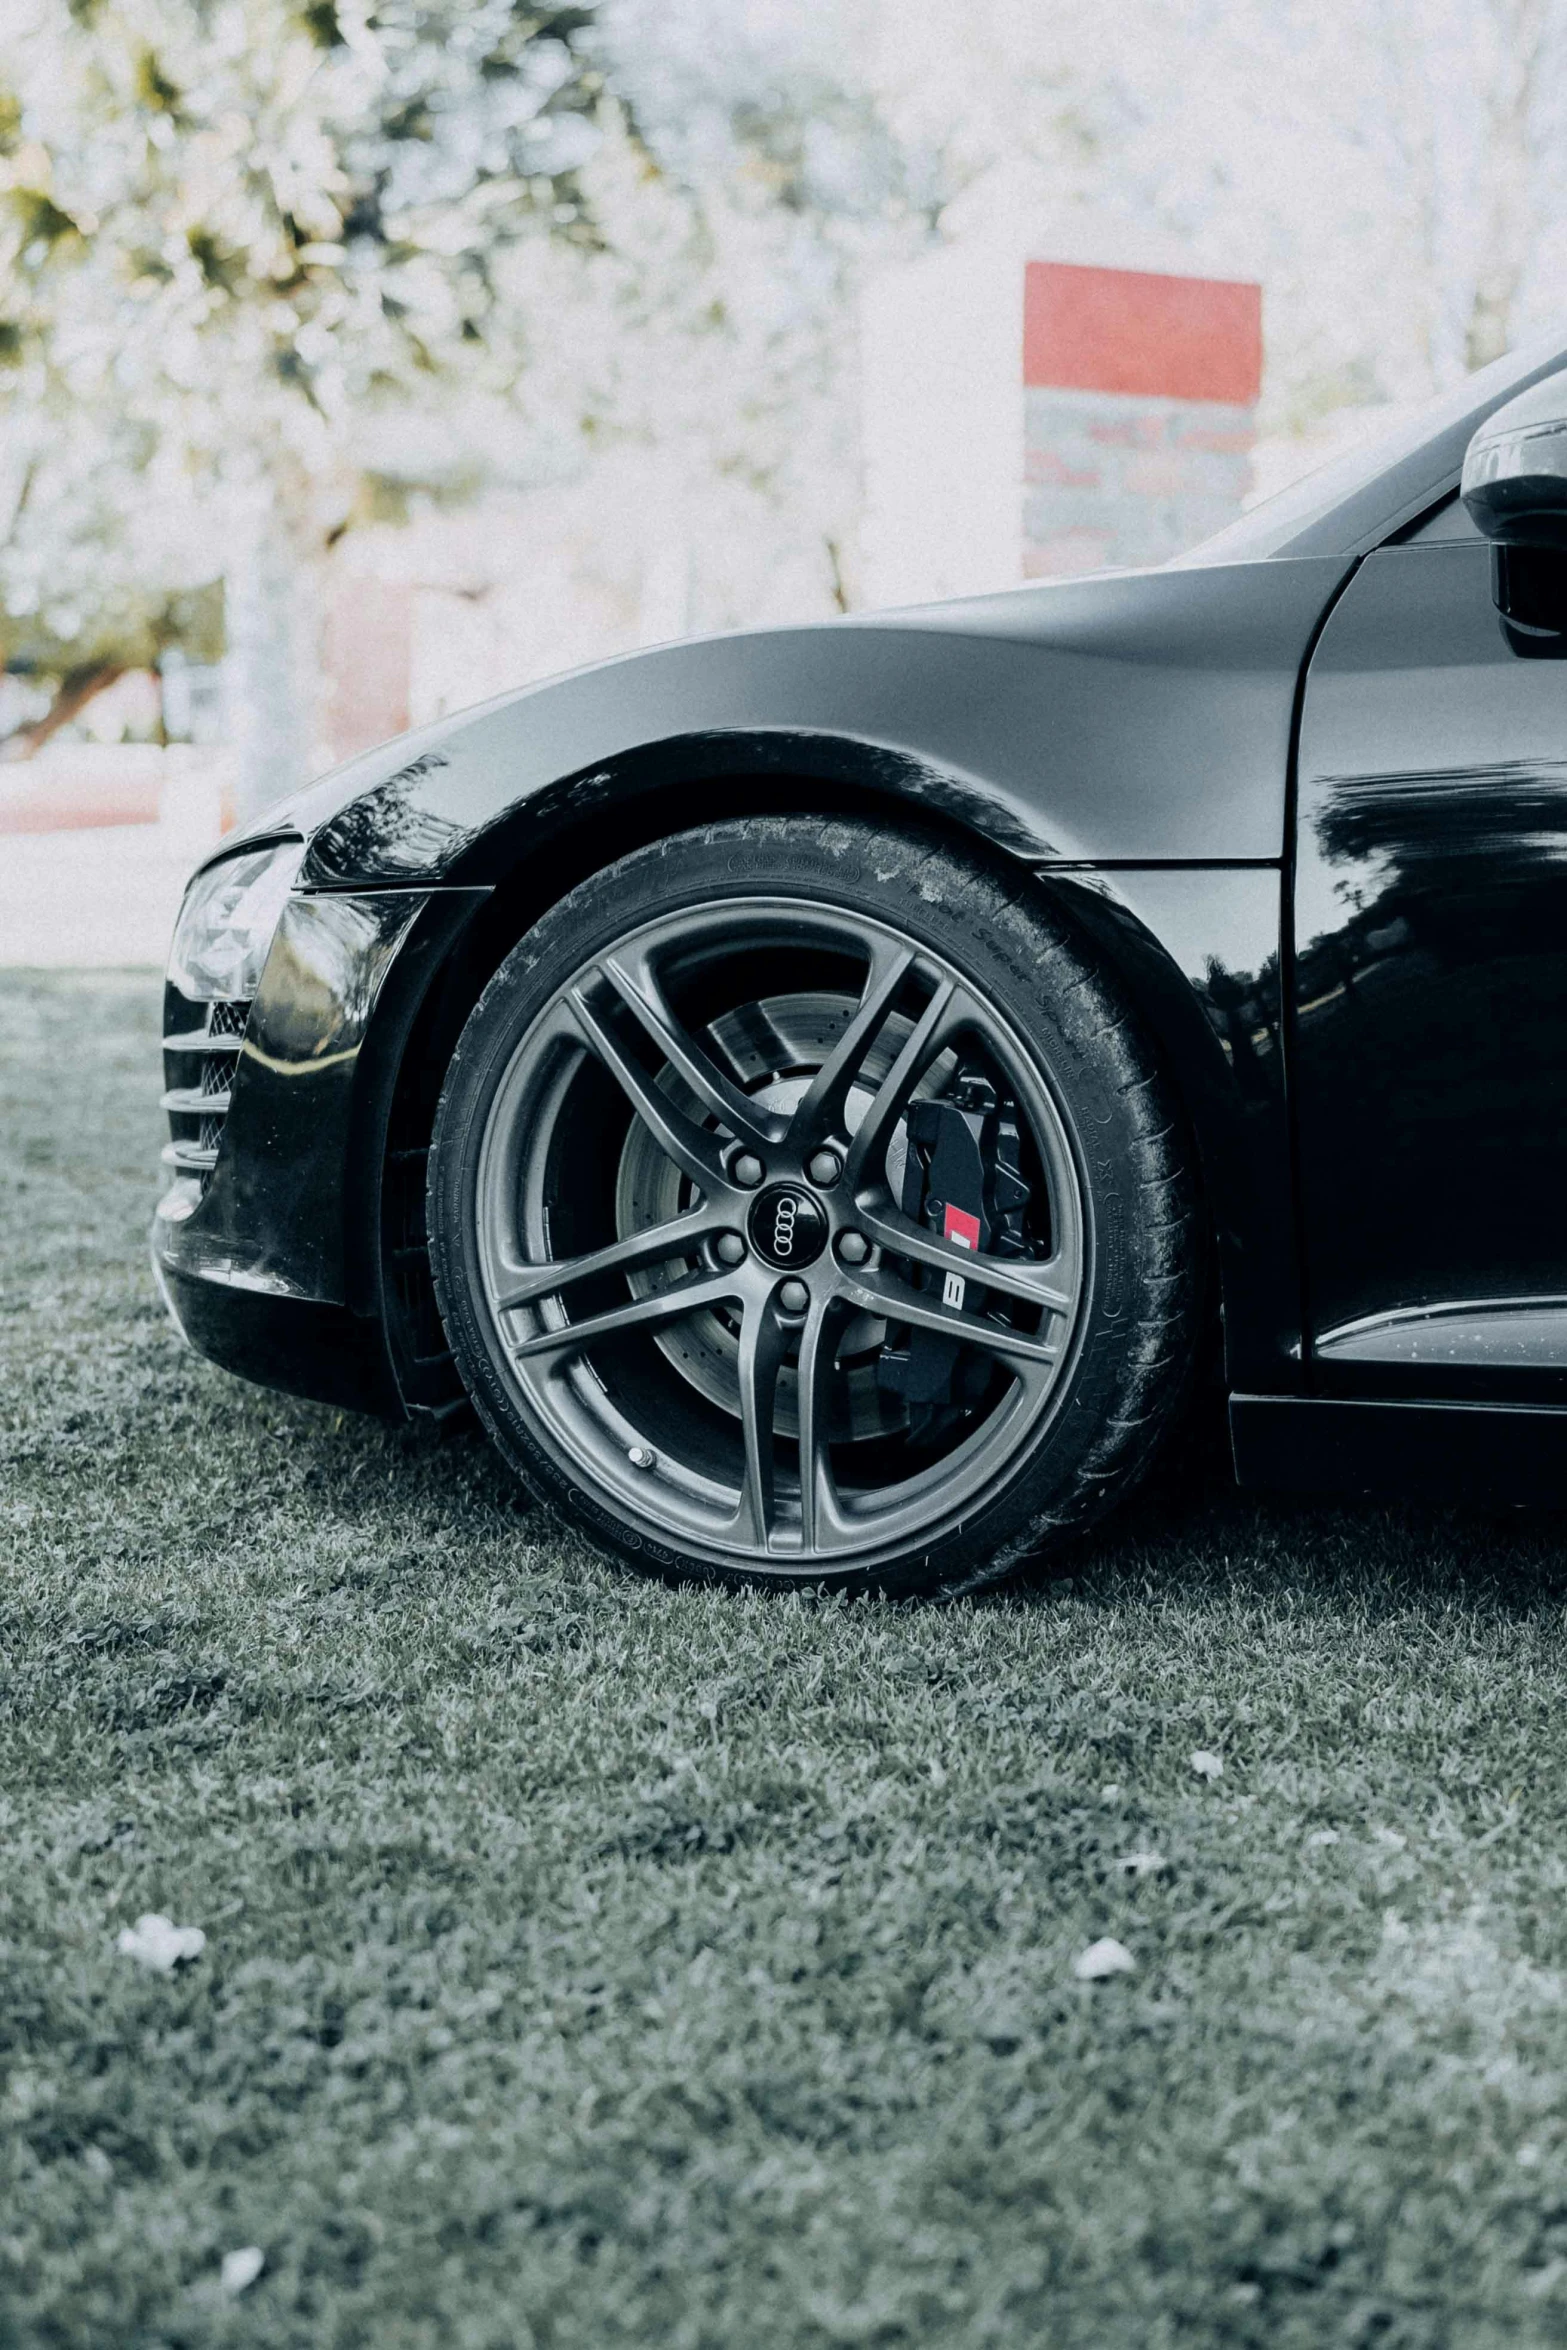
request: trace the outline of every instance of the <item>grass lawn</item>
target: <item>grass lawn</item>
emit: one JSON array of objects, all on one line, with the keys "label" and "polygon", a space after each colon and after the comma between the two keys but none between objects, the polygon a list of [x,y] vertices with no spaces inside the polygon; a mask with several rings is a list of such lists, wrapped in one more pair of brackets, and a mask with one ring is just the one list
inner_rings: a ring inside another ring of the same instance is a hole
[{"label": "grass lawn", "polygon": [[[155,1302],[144,1256],[159,1140],[156,989],[145,977],[0,978],[0,1604],[3,1608],[0,2344],[150,2347],[898,2346],[1521,2345],[1567,2342],[1567,1733],[1563,1520],[1259,1503],[1189,1470],[1085,1549],[1071,1581],[948,1611],[678,1594],[626,1580],[525,1512],[478,1438],[436,1444],[243,1387],[179,1349]],[[206,1930],[203,1956],[167,1979],[116,1951],[119,1929],[148,1910]],[[1072,1961],[1101,1935],[1127,1945],[1135,1971],[1084,1984]],[[221,2290],[222,2255],[252,2245],[266,2260],[246,2291]]]}]

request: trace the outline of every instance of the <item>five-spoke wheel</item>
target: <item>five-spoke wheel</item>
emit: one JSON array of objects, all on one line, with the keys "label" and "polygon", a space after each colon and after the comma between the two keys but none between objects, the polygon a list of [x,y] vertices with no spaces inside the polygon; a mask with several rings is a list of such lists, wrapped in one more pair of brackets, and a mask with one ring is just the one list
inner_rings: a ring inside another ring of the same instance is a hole
[{"label": "five-spoke wheel", "polygon": [[[912,889],[910,845],[860,827],[836,828],[861,855],[826,888],[802,829],[776,823],[697,834],[629,859],[545,917],[485,994],[462,1042],[438,1119],[431,1192],[436,1278],[460,1363],[492,1428],[543,1494],[638,1564],[775,1579],[947,1584],[1040,1457],[1081,1361],[1097,1283],[1093,1186],[1065,1071],[979,941]],[[721,855],[724,831],[745,833],[749,859]],[[890,842],[877,876],[863,854]]]}]

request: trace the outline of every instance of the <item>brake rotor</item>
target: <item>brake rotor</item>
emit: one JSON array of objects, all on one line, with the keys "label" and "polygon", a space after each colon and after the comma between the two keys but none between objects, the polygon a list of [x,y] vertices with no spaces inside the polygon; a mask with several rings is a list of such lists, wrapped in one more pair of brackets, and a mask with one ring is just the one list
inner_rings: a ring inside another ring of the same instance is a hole
[{"label": "brake rotor", "polygon": [[[844,1032],[856,1008],[856,1000],[822,991],[763,998],[720,1015],[705,1030],[717,1056],[761,1109],[785,1115],[792,1111]],[[864,1441],[898,1433],[907,1425],[907,1406],[876,1383],[876,1357],[887,1335],[885,1321],[862,1313],[848,1323],[839,1341],[828,1422],[829,1442]],[[681,1377],[712,1404],[738,1420],[739,1317],[717,1308],[654,1330],[652,1340]],[[620,1160],[616,1192],[616,1235],[622,1238],[671,1220],[692,1204],[696,1189],[661,1149],[641,1119],[631,1122]],[[895,1013],[886,1020],[862,1067],[864,1083],[851,1090],[846,1110],[847,1129],[852,1135],[913,1028],[908,1018]],[[780,1437],[798,1437],[797,1363],[789,1356],[779,1376],[773,1424]],[[679,1075],[667,1068],[657,1082],[690,1116],[712,1125]],[[681,1276],[678,1269],[666,1265],[632,1273],[628,1280],[636,1295],[650,1294]],[[886,1152],[893,1197],[899,1196],[906,1142],[901,1119]],[[918,1090],[938,1090],[950,1056],[943,1056]]]}]

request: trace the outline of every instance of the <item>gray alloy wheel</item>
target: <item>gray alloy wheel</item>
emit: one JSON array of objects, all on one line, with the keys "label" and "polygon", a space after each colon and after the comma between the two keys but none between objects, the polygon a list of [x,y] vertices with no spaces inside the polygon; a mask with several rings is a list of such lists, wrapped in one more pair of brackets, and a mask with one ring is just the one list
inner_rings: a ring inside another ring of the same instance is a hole
[{"label": "gray alloy wheel", "polygon": [[[1045,1494],[1067,1522],[1060,1470],[1081,1467],[1082,1422],[1048,1474],[1053,1424],[1075,1395],[1096,1298],[1095,1204],[1074,1080],[975,942],[892,877],[932,854],[906,837],[800,819],[720,827],[636,853],[555,908],[516,948],[470,1017],[442,1098],[431,1161],[431,1262],[458,1363],[490,1428],[535,1491],[633,1563],[660,1571],[758,1581],[916,1589],[971,1584],[1016,1549],[1018,1503],[1033,1539]],[[909,1182],[911,1119],[923,1134],[953,1101],[989,1106],[968,1120],[974,1134],[1005,1134],[1014,1213],[989,1224],[932,1200],[923,1159]],[[829,830],[886,869],[871,882],[841,869],[824,889],[818,847]],[[989,876],[940,854],[964,892],[995,890]]]}]

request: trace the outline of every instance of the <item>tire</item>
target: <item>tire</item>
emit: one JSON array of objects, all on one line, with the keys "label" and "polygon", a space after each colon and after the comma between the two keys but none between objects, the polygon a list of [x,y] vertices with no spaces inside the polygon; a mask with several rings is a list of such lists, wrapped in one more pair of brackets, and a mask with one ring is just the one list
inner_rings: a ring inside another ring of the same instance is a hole
[{"label": "tire", "polygon": [[[1182,1400],[1197,1351],[1203,1256],[1185,1129],[1147,1048],[1098,967],[1031,884],[1006,886],[986,864],[928,837],[855,820],[768,817],[710,825],[639,849],[583,883],[531,928],[492,977],[463,1029],[438,1105],[429,1164],[429,1235],[436,1292],[457,1365],[490,1435],[532,1493],[604,1552],[646,1574],[735,1584],[951,1595],[979,1589],[1075,1534],[1131,1490]],[[931,1196],[956,1170],[981,1186],[970,1214]]]}]

